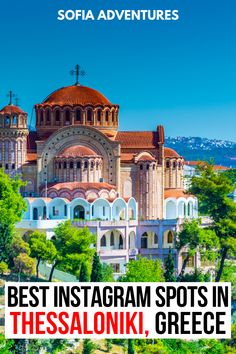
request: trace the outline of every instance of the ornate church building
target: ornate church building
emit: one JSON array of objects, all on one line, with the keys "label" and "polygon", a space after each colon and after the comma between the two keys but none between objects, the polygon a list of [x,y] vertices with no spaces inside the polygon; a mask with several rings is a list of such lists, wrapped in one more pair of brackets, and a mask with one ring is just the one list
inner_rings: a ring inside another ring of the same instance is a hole
[{"label": "ornate church building", "polygon": [[[96,90],[80,85],[77,80],[75,85],[61,88],[53,92],[42,102],[35,105],[36,119],[36,131],[28,131],[27,114],[17,106],[12,104],[12,96],[9,104],[0,110],[0,166],[11,175],[20,174],[27,184],[22,191],[28,208],[22,220],[17,226],[22,233],[32,229],[44,230],[50,238],[53,234],[53,230],[60,222],[70,219],[79,227],[88,226],[97,236],[97,250],[103,262],[113,264],[114,272],[118,274],[125,272],[125,266],[130,259],[135,259],[138,254],[163,260],[167,257],[170,247],[174,247],[174,236],[183,218],[197,217],[197,200],[192,196],[187,195],[183,189],[183,159],[176,151],[165,147],[164,127],[159,125],[152,131],[119,131],[119,105],[111,103],[106,97]],[[177,268],[181,268],[181,258],[173,249]],[[199,261],[195,258],[188,267]]]}]

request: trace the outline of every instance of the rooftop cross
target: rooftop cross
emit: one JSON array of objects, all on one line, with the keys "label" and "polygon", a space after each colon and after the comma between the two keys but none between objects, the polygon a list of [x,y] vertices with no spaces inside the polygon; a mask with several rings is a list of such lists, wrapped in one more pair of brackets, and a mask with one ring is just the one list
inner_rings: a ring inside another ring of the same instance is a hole
[{"label": "rooftop cross", "polygon": [[19,106],[19,97],[17,96],[15,96],[15,105],[18,106]]},{"label": "rooftop cross", "polygon": [[77,64],[75,67],[75,69],[70,71],[70,73],[73,77],[74,74],[76,76],[76,80],[75,84],[76,86],[80,85],[79,83],[79,79],[80,75],[81,77],[85,75],[85,71],[81,69],[81,67]]},{"label": "rooftop cross", "polygon": [[9,105],[13,105],[13,101],[12,103],[14,97],[17,96],[13,93],[14,92],[10,90],[8,94],[7,93],[7,97],[9,97]]}]

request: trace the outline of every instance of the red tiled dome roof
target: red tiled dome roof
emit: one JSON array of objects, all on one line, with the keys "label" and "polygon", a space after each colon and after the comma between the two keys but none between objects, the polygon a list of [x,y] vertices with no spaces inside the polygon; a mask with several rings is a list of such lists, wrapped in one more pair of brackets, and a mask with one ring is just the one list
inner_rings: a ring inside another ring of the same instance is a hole
[{"label": "red tiled dome roof", "polygon": [[168,157],[173,158],[171,157],[175,157],[177,158],[181,156],[174,150],[170,148],[165,148],[164,150],[164,154],[165,158]]},{"label": "red tiled dome roof", "polygon": [[14,105],[8,105],[6,106],[0,110],[0,113],[7,114],[12,115],[10,114],[19,113],[17,114],[21,113],[25,113],[22,109]]},{"label": "red tiled dome roof", "polygon": [[75,146],[72,146],[65,149],[56,156],[58,157],[71,158],[75,157],[92,156],[97,156],[97,153],[95,152],[91,149],[87,147],[79,145]]},{"label": "red tiled dome roof", "polygon": [[84,86],[79,86],[75,85],[61,88],[55,91],[51,94],[44,100],[43,104],[54,105],[107,105],[111,105],[110,101],[98,91]]}]

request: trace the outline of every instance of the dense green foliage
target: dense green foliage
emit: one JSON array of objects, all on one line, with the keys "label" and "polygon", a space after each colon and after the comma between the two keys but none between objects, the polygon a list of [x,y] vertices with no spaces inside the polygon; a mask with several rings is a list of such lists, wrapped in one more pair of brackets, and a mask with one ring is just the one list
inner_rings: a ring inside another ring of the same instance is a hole
[{"label": "dense green foliage", "polygon": [[0,168],[0,261],[4,261],[11,264],[11,258],[9,252],[13,237],[15,224],[20,220],[22,216],[24,211],[26,210],[26,206],[22,196],[20,195],[19,190],[24,184],[18,177],[11,178]]},{"label": "dense green foliage", "polygon": [[97,253],[95,253],[93,257],[92,269],[91,278],[91,282],[101,282],[103,281],[102,270],[102,264],[99,257]]},{"label": "dense green foliage", "polygon": [[94,253],[94,249],[90,246],[95,243],[95,236],[90,232],[88,228],[84,228],[80,229],[72,225],[70,221],[65,222],[60,224],[54,231],[55,235],[52,240],[57,252],[52,268],[51,273],[49,279],[51,281],[55,267],[59,266],[61,269],[77,276],[79,276],[80,267],[83,261],[91,261],[92,257]]},{"label": "dense green foliage", "polygon": [[95,344],[90,340],[89,339],[85,339],[83,342],[83,349],[82,354],[92,354],[96,348]]},{"label": "dense green foliage", "polygon": [[87,262],[82,262],[81,269],[80,267],[79,280],[81,282],[89,282],[90,280],[90,276],[88,266],[86,263]]},{"label": "dense green foliage", "polygon": [[220,257],[218,271],[216,277],[216,281],[220,280],[223,270],[225,261],[228,256],[234,256],[236,253],[236,204],[229,198],[229,194],[233,192],[234,186],[229,178],[223,173],[215,173],[212,165],[207,163],[198,166],[199,176],[192,177],[189,192],[197,196],[199,200],[204,206],[207,213],[212,219],[213,223],[212,227],[218,239],[220,247]]},{"label": "dense green foliage", "polygon": [[227,178],[231,180],[232,184],[236,184],[236,169],[230,169],[223,172],[223,173]]},{"label": "dense green foliage", "polygon": [[166,282],[174,282],[176,281],[175,270],[174,258],[172,253],[172,249],[170,247],[169,251],[168,256],[165,262],[165,268],[164,277]]},{"label": "dense green foliage", "polygon": [[33,233],[29,235],[29,239],[30,255],[31,257],[36,258],[37,262],[36,269],[36,276],[39,277],[39,266],[41,261],[47,261],[52,263],[56,257],[57,253],[57,251],[52,241],[51,240],[47,240],[46,235],[47,234],[38,231],[34,231]]},{"label": "dense green foliage", "polygon": [[152,260],[154,259],[149,259],[144,257],[140,257],[135,261],[130,261],[127,265],[127,271],[125,275],[120,278],[120,281],[127,282],[159,282],[164,281],[164,278],[162,264],[160,260],[158,259]]}]

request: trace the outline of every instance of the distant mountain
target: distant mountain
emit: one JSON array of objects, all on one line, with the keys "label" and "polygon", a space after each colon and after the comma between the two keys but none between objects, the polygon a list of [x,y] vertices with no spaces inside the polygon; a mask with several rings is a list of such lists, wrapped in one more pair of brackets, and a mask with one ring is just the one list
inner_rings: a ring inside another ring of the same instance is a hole
[{"label": "distant mountain", "polygon": [[210,139],[197,137],[178,137],[174,138],[168,137],[165,140],[165,146],[169,147],[175,150],[182,156],[187,160],[207,160],[214,159],[215,164],[225,166],[236,168],[236,143],[231,141],[223,140]]}]

